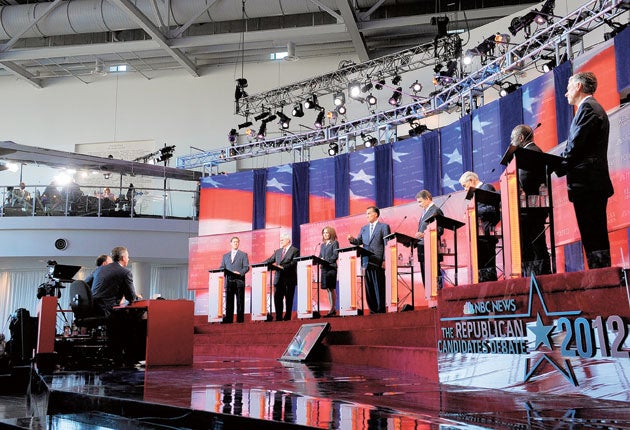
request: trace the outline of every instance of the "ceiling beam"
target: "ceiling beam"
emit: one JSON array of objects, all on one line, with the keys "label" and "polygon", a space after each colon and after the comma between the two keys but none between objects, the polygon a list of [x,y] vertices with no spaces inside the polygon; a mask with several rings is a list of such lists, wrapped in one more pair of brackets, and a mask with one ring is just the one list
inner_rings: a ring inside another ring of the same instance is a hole
[{"label": "ceiling beam", "polygon": [[7,70],[16,76],[26,81],[30,84],[39,89],[42,89],[41,80],[37,78],[21,66],[9,61],[0,62],[0,66]]},{"label": "ceiling beam", "polygon": [[152,22],[129,0],[109,0],[122,9],[154,40],[186,70],[193,76],[198,77],[199,75],[196,67],[189,58],[184,55],[179,49],[173,49],[169,44],[166,38]]},{"label": "ceiling beam", "polygon": [[341,15],[340,15],[335,11],[331,8],[322,3],[321,1],[317,0],[310,0],[311,2],[329,14],[334,18],[336,19],[338,23],[344,22],[343,21],[343,19]]},{"label": "ceiling beam", "polygon": [[347,29],[355,48],[360,61],[363,62],[369,60],[369,57],[365,41],[362,34],[359,31],[354,13],[348,1],[349,0],[336,0],[336,3],[340,11]]}]

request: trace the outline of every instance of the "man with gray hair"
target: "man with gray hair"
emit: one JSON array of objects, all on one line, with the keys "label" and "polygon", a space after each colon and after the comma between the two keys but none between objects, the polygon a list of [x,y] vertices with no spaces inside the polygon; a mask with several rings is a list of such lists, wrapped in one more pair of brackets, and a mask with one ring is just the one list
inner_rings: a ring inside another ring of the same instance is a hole
[{"label": "man with gray hair", "polygon": [[611,267],[610,245],[608,235],[606,209],[608,200],[614,192],[609,173],[607,155],[609,132],[609,120],[604,108],[592,97],[597,88],[597,77],[591,72],[582,72],[570,76],[566,95],[569,105],[578,106],[570,127],[566,147],[562,154],[563,160],[562,166],[567,178],[568,198],[572,202],[589,268]]},{"label": "man with gray hair", "polygon": [[99,315],[107,317],[111,314],[112,310],[124,297],[127,301],[132,302],[140,297],[135,291],[132,274],[131,270],[127,268],[129,261],[129,253],[126,247],[120,246],[112,249],[111,256],[113,262],[102,267],[94,281],[92,288],[92,293],[95,311]]},{"label": "man with gray hair", "polygon": [[[280,243],[281,247],[275,251],[273,255],[264,262],[267,264],[273,264],[276,268],[274,276],[274,302],[276,313],[276,321],[286,321],[291,319],[294,298],[297,281],[297,262],[293,259],[299,256],[299,250],[295,247],[291,245],[291,237],[287,234],[282,234],[280,238]],[[283,298],[286,303],[286,312],[283,316]]]}]

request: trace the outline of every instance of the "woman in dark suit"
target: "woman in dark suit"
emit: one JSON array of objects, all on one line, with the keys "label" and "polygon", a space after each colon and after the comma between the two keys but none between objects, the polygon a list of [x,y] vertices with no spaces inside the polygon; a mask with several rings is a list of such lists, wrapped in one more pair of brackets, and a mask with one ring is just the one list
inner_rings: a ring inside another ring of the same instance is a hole
[{"label": "woman in dark suit", "polygon": [[322,277],[321,288],[327,290],[330,306],[330,312],[325,316],[332,316],[336,315],[336,291],[337,269],[337,264],[339,244],[335,229],[332,227],[328,226],[322,229],[322,243],[320,249],[320,253],[319,257],[329,263],[328,265],[322,265]]}]

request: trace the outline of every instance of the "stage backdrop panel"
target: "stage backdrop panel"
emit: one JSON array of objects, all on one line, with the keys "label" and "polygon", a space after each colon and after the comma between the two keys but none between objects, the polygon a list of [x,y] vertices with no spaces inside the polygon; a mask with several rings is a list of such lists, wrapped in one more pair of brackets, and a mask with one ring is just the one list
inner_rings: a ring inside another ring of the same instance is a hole
[{"label": "stage backdrop panel", "polygon": [[461,132],[462,130],[460,120],[453,123],[440,129],[440,137],[442,165],[442,193],[446,194],[456,190],[461,189],[459,182],[460,176],[464,173],[462,153]]},{"label": "stage backdrop panel", "polygon": [[615,58],[614,39],[611,39],[595,49],[576,58],[573,62],[573,69],[574,73],[591,71],[596,75],[598,82],[598,87],[594,96],[603,107],[608,111],[620,105],[620,99],[617,87],[616,62]]},{"label": "stage backdrop panel", "polygon": [[216,175],[202,178],[201,182],[200,197],[199,230],[199,236],[226,232],[247,230],[252,228],[253,214],[253,194],[254,174],[253,170],[225,175]]},{"label": "stage backdrop panel", "polygon": [[558,144],[558,139],[556,125],[556,104],[554,78],[554,73],[547,73],[522,86],[523,123],[535,127],[540,123],[540,127],[534,131],[534,140],[539,147],[545,152]]},{"label": "stage backdrop panel", "polygon": [[475,171],[483,182],[494,182],[498,181],[503,166],[500,165],[500,161],[503,154],[501,150],[500,133],[500,115],[499,104],[494,102],[475,110],[472,114],[473,167],[473,171]]},{"label": "stage backdrop panel", "polygon": [[334,172],[335,166],[335,161],[333,157],[310,161],[309,167],[309,220],[313,222],[321,220],[331,219],[335,217],[335,176]]},{"label": "stage backdrop panel", "polygon": [[266,213],[266,227],[274,228],[275,227],[285,227],[290,228],[292,221],[292,198],[293,180],[292,176],[293,170],[291,165],[288,164],[277,167],[269,168],[267,172]]},{"label": "stage backdrop panel", "polygon": [[352,215],[365,212],[367,206],[376,205],[376,184],[378,180],[375,171],[375,157],[374,148],[369,148],[364,150],[355,152],[349,154],[349,175],[350,197],[350,214]]},{"label": "stage backdrop panel", "polygon": [[422,168],[424,163],[421,138],[416,136],[393,143],[392,149],[394,192],[394,205],[398,205],[411,202],[415,202],[415,194],[420,190],[424,188],[424,182]]}]

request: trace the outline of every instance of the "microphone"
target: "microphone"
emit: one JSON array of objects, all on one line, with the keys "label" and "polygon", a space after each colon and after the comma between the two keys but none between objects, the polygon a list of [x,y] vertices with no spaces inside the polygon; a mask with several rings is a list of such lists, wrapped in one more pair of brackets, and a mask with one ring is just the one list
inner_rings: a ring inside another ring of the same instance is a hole
[{"label": "microphone", "polygon": [[529,139],[531,139],[533,136],[534,131],[538,129],[538,128],[543,124],[539,122],[536,126],[531,128],[531,132],[528,133],[524,138],[524,143],[528,143]]},{"label": "microphone", "polygon": [[397,232],[403,223],[407,218],[409,216],[405,215],[396,228],[393,232]]},{"label": "microphone", "polygon": [[317,243],[314,248],[313,255],[317,255],[320,254],[315,251],[319,248],[321,249],[321,245],[323,244],[320,242],[321,243]]},{"label": "microphone", "polygon": [[452,194],[451,192],[447,197],[438,207],[439,210],[441,210],[444,204],[451,198]]}]

